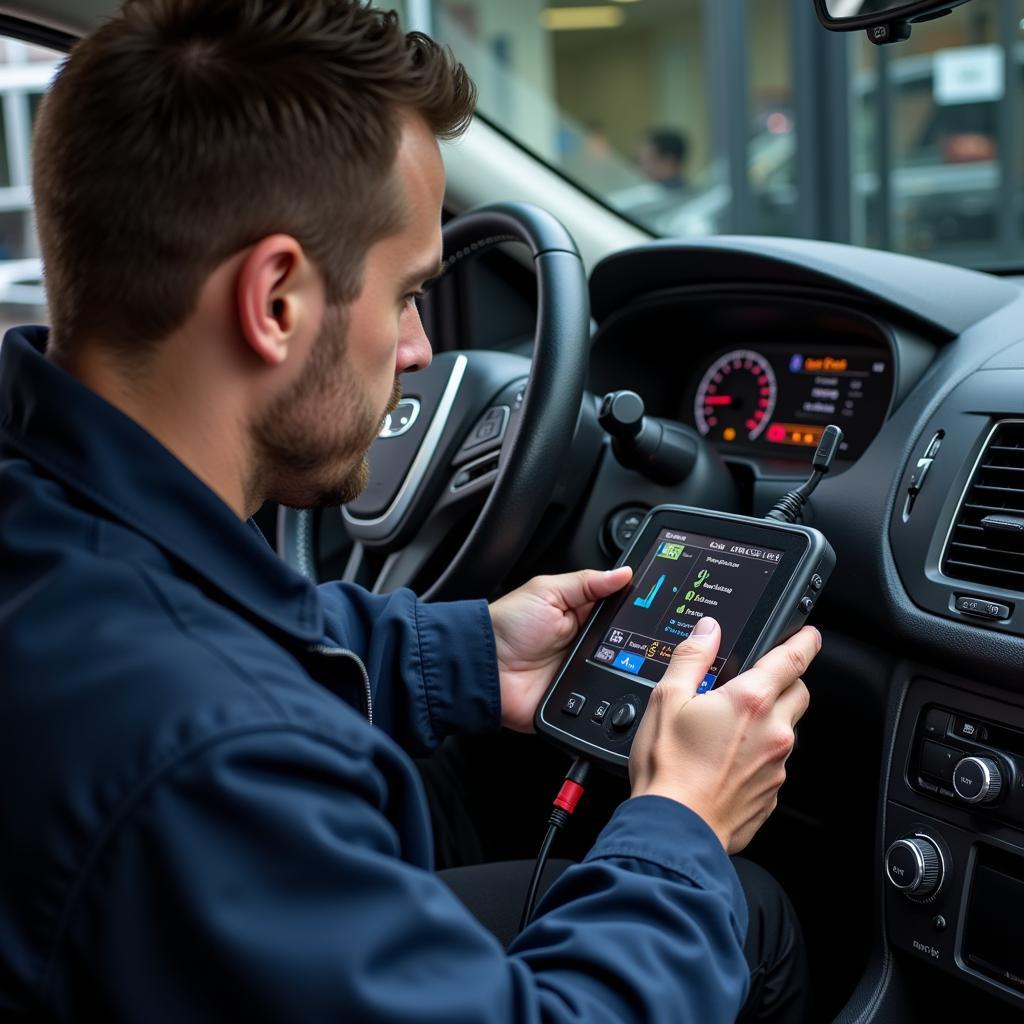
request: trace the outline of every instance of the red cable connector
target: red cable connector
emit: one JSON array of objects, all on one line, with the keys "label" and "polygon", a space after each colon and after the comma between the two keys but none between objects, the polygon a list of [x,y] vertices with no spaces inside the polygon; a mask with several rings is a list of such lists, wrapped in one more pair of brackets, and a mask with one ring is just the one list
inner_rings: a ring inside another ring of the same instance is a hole
[{"label": "red cable connector", "polygon": [[553,803],[555,807],[560,808],[571,815],[575,810],[584,793],[583,786],[573,781],[567,779],[563,783],[559,792]]}]

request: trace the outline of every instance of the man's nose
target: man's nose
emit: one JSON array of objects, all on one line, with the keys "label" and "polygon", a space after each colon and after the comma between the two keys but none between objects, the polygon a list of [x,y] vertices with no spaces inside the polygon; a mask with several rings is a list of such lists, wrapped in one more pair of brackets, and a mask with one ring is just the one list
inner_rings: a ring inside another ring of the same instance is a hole
[{"label": "man's nose", "polygon": [[424,330],[417,305],[413,303],[403,315],[400,326],[400,335],[397,355],[396,374],[426,369],[432,359],[432,348]]}]

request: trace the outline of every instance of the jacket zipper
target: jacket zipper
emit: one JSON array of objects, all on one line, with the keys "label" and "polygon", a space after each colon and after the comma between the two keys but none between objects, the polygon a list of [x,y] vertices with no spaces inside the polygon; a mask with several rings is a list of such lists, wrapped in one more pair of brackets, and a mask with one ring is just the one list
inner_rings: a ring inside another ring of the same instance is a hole
[{"label": "jacket zipper", "polygon": [[347,657],[356,664],[359,669],[363,683],[363,709],[369,722],[373,724],[373,702],[371,688],[367,670],[359,657],[353,652],[343,648],[324,645],[315,645],[310,648],[312,653],[333,657]]}]

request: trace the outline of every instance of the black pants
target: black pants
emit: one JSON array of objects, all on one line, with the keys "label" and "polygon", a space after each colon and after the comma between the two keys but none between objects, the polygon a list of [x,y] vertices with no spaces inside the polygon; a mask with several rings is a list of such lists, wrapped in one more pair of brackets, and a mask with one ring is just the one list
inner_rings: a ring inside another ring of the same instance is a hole
[{"label": "black pants", "polygon": [[[567,763],[561,755],[540,745],[536,738],[505,735],[499,738],[448,741],[434,757],[420,764],[435,829],[435,850],[440,876],[484,925],[506,945],[514,938],[537,849],[545,826],[547,805],[557,789]],[[744,1024],[805,1024],[810,1019],[809,982],[803,941],[793,908],[778,883],[763,868],[742,858],[732,859],[746,896],[750,920],[744,951],[751,971],[750,993],[738,1020]],[[582,817],[570,857],[581,858],[615,805],[629,794],[623,783],[610,779],[587,786],[601,793]],[[548,861],[541,893],[574,861],[566,858]]]}]

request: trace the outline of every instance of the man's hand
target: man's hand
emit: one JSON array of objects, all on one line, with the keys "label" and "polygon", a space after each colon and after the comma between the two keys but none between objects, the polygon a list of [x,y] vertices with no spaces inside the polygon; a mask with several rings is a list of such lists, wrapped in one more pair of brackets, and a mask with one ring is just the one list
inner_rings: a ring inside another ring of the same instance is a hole
[{"label": "man's hand", "polygon": [[691,637],[677,647],[665,675],[654,690],[633,744],[629,765],[633,796],[660,795],[683,803],[709,823],[730,855],[743,849],[776,807],[778,791],[785,779],[785,762],[794,747],[794,726],[807,709],[810,694],[800,678],[821,647],[820,633],[808,626],[760,659],[755,666],[715,690],[696,697],[694,692],[715,658],[721,635],[717,623],[707,617],[698,623]]},{"label": "man's hand", "polygon": [[503,725],[519,732],[532,732],[534,715],[539,702],[563,656],[597,601],[626,586],[632,577],[632,570],[625,566],[606,572],[587,570],[561,575],[536,577],[490,605],[499,668]]}]

